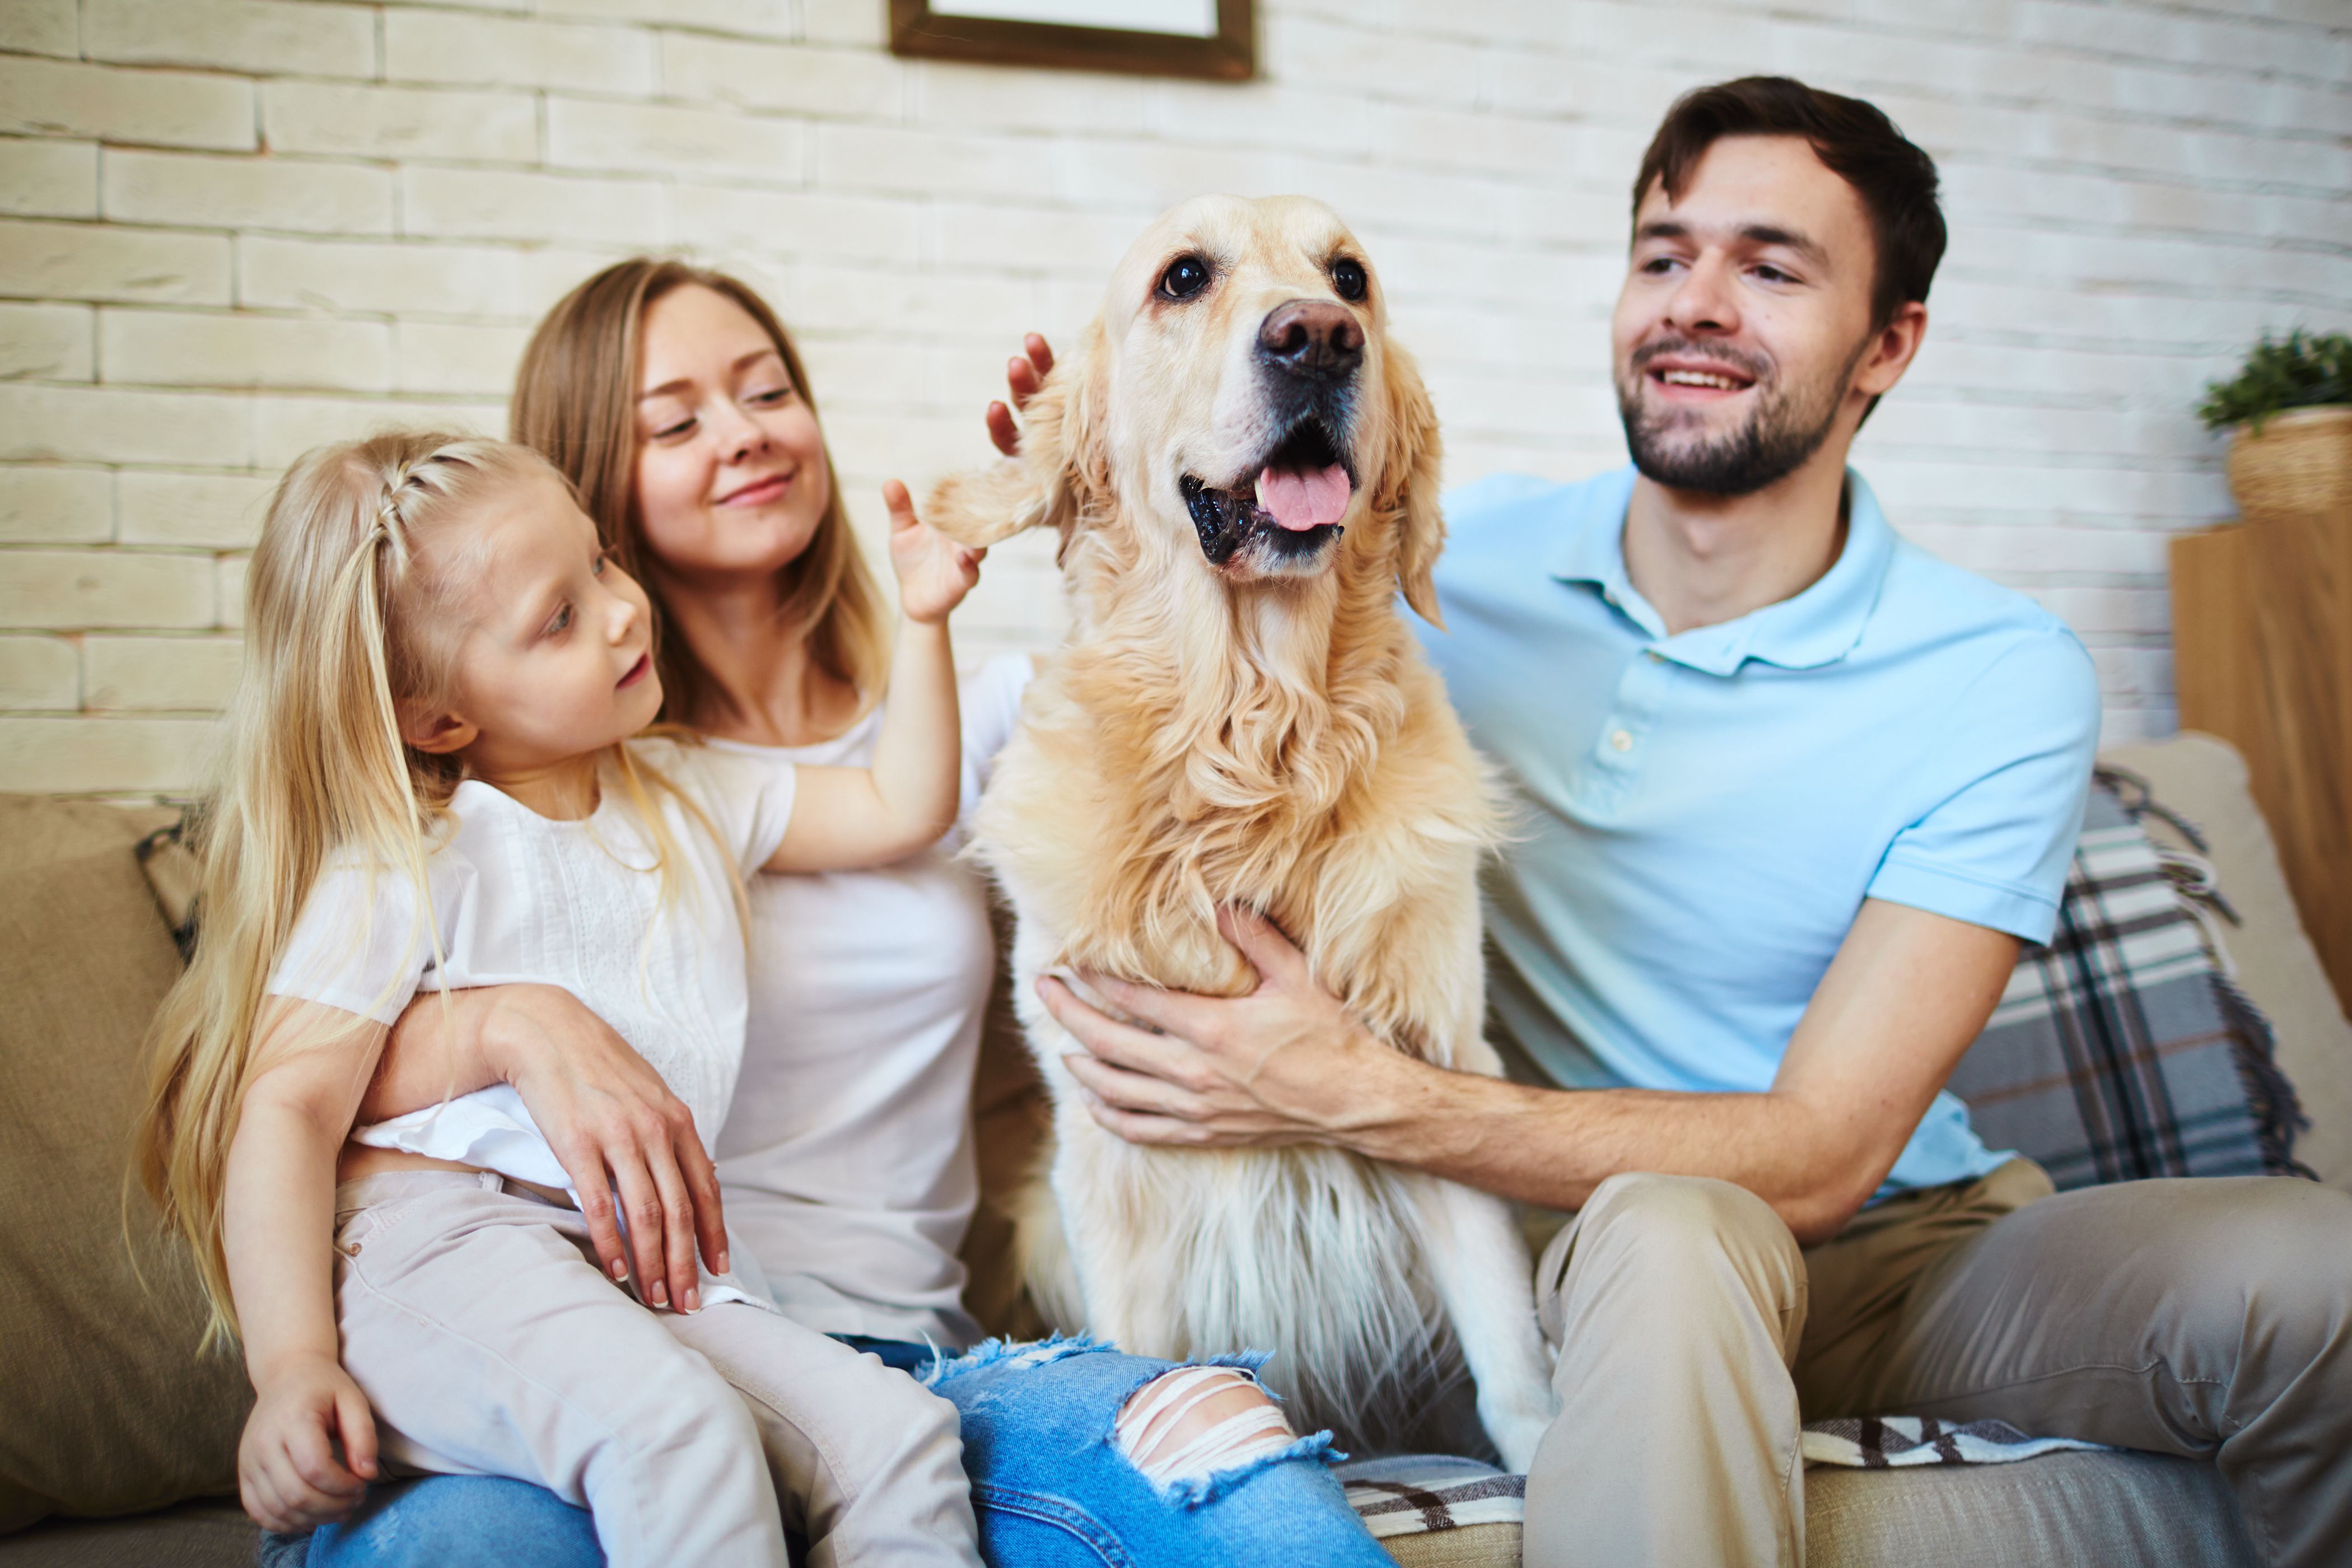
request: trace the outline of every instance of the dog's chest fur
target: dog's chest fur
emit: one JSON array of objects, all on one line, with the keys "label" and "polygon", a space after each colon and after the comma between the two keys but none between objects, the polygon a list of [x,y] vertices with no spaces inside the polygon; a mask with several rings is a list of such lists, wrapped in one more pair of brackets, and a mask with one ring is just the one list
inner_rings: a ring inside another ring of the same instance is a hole
[{"label": "dog's chest fur", "polygon": [[1484,773],[1411,637],[1388,611],[1374,647],[1347,651],[1350,678],[1317,691],[1244,673],[1208,700],[1175,668],[1156,669],[1085,644],[1069,649],[1032,688],[1022,729],[1002,758],[979,820],[980,852],[1013,894],[1024,920],[1040,922],[1055,941],[1055,962],[1189,992],[1234,996],[1252,989],[1255,975],[1215,930],[1215,910],[1229,903],[1261,910],[1305,950],[1314,973],[1378,1033],[1402,1048],[1442,1061],[1477,1022],[1475,859],[1494,836],[1494,810]]}]

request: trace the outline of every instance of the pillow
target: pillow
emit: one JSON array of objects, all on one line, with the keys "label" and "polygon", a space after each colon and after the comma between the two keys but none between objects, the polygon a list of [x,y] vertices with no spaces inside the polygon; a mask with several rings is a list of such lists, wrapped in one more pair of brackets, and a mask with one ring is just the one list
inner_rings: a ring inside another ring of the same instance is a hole
[{"label": "pillow", "polygon": [[197,1495],[235,1491],[234,1449],[251,1395],[235,1355],[196,1352],[205,1316],[190,1257],[134,1188],[125,1214],[129,1134],[143,1081],[142,1047],[151,1016],[182,966],[132,848],[156,815],[92,805],[0,796],[0,1534],[54,1512],[95,1517],[143,1510]]},{"label": "pillow", "polygon": [[2160,850],[2138,824],[2141,816],[2163,812],[2135,776],[2103,768],[2095,780],[2052,942],[2025,949],[1993,1018],[1948,1080],[1990,1148],[2017,1150],[2043,1166],[2060,1189],[2150,1177],[2310,1173],[2294,1162],[2291,1146],[2303,1118],[2293,1089],[2276,1064],[2269,1024],[2224,973],[2218,922],[2228,908],[2213,891],[2210,869],[2187,852]]}]

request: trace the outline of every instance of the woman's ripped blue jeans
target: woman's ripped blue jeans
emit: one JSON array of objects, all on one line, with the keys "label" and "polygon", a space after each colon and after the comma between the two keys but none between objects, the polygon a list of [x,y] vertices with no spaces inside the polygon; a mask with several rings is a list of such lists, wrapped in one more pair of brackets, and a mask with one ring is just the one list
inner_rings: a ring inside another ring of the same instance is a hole
[{"label": "woman's ripped blue jeans", "polygon": [[[1023,1345],[992,1342],[940,1362],[925,1345],[850,1337],[849,1342],[925,1381],[960,1409],[963,1453],[984,1556],[998,1568],[1195,1568],[1207,1564],[1281,1568],[1392,1568],[1392,1561],[1362,1528],[1328,1468],[1328,1436],[1301,1437],[1200,1477],[1158,1484],[1139,1469],[1117,1429],[1129,1400],[1176,1363],[1129,1355],[1087,1339],[1056,1339]],[[534,1486],[494,1478],[433,1477],[373,1489],[357,1516],[302,1538],[269,1538],[264,1568],[591,1568],[603,1563],[587,1514]],[[1249,1369],[1254,1360],[1236,1356],[1223,1363]]]}]

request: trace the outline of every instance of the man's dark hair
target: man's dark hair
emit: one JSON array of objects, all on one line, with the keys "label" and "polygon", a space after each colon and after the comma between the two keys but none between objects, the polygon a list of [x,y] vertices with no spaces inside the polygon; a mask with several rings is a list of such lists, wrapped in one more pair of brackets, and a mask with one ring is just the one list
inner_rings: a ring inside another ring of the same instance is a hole
[{"label": "man's dark hair", "polygon": [[1924,301],[1947,243],[1947,229],[1937,202],[1937,169],[1926,153],[1905,137],[1883,111],[1867,101],[1822,90],[1786,77],[1748,77],[1693,89],[1678,99],[1668,111],[1643,156],[1632,193],[1635,213],[1655,181],[1670,200],[1678,199],[1708,146],[1723,136],[1785,135],[1804,137],[1821,161],[1854,188],[1868,213],[1876,248],[1871,306],[1874,325],[1884,326],[1906,301]]}]

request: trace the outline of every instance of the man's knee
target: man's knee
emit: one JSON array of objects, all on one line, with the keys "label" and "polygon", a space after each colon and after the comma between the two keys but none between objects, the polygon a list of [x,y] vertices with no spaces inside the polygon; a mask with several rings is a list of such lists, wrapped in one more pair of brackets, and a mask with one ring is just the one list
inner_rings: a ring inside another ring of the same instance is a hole
[{"label": "man's knee", "polygon": [[2178,1247],[2174,1270],[2179,1289],[2209,1333],[2242,1332],[2250,1354],[2284,1351],[2299,1357],[2345,1344],[2352,1324],[2352,1196],[2309,1182],[2273,1178],[2168,1183],[2166,1222]]},{"label": "man's knee", "polygon": [[1547,1331],[1554,1339],[1577,1307],[1603,1297],[1658,1331],[1672,1332],[1678,1322],[1708,1319],[1725,1304],[1747,1303],[1779,1320],[1791,1336],[1801,1326],[1806,1279],[1801,1250],[1786,1225],[1765,1201],[1738,1184],[1711,1178],[1627,1172],[1601,1182],[1575,1221],[1547,1251],[1538,1270],[1538,1296]]},{"label": "man's knee", "polygon": [[1800,1255],[1793,1236],[1771,1207],[1753,1193],[1735,1184],[1714,1178],[1629,1172],[1602,1181],[1579,1216],[1575,1251],[1588,1256],[1613,1249],[1662,1262],[1707,1259],[1727,1253],[1766,1253],[1795,1260]]}]

